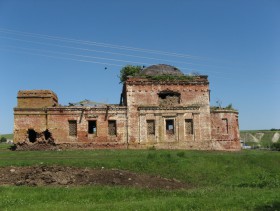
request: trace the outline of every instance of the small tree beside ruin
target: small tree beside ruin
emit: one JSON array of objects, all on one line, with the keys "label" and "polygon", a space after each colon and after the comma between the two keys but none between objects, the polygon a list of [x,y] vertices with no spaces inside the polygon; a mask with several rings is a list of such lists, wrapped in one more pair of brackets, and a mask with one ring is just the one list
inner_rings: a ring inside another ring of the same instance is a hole
[{"label": "small tree beside ruin", "polygon": [[127,66],[123,67],[120,71],[120,77],[119,75],[120,80],[120,83],[124,83],[128,78],[130,76],[134,76],[140,73],[141,69],[142,69],[141,66],[125,65]]},{"label": "small tree beside ruin", "polygon": [[0,143],[6,143],[7,141],[8,140],[4,137],[1,137],[0,139]]}]

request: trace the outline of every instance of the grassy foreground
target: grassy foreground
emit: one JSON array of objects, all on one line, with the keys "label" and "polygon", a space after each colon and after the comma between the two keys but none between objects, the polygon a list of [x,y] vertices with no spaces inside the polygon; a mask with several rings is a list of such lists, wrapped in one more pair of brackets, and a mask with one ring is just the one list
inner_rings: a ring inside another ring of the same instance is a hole
[{"label": "grassy foreground", "polygon": [[0,166],[58,165],[95,168],[115,168],[156,175],[180,180],[190,184],[193,188],[186,190],[169,191],[165,190],[152,190],[121,187],[88,186],[84,187],[22,187],[10,186],[0,187],[0,210],[121,210],[280,210],[280,152],[257,151],[223,152],[184,151],[176,150],[172,151],[164,150],[99,150],[89,151],[77,150],[73,151],[23,152],[15,152],[7,150],[7,145],[0,145]]}]

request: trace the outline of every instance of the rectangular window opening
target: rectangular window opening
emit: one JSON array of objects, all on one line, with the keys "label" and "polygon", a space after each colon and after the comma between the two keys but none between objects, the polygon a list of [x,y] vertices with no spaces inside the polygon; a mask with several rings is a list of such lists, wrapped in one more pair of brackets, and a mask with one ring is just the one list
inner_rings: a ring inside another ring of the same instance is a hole
[{"label": "rectangular window opening", "polygon": [[147,120],[147,134],[150,135],[155,135],[155,120]]},{"label": "rectangular window opening", "polygon": [[116,135],[117,133],[116,120],[109,120],[108,123],[108,134],[112,136]]},{"label": "rectangular window opening", "polygon": [[222,118],[223,124],[223,126],[225,134],[228,134],[229,130],[228,132],[228,119],[224,118],[223,120]]},{"label": "rectangular window opening", "polygon": [[97,124],[96,120],[92,120],[88,121],[88,133],[91,134],[96,134],[97,132]]},{"label": "rectangular window opening", "polygon": [[193,119],[186,119],[185,122],[185,129],[186,135],[190,135],[194,134],[193,129]]},{"label": "rectangular window opening", "polygon": [[175,130],[174,129],[174,120],[172,119],[167,119],[166,122],[166,134],[174,134]]},{"label": "rectangular window opening", "polygon": [[69,120],[69,136],[77,136],[77,121],[75,120]]}]

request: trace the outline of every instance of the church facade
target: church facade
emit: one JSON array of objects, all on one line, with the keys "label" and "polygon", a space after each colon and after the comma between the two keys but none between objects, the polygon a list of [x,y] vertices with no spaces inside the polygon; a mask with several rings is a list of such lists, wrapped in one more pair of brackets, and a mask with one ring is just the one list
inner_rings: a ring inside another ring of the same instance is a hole
[{"label": "church facade", "polygon": [[58,144],[70,144],[89,145],[95,148],[147,148],[154,147],[158,149],[184,149],[207,150],[240,150],[238,112],[232,109],[210,108],[210,93],[208,76],[187,76],[175,67],[167,65],[153,65],[143,69],[139,75],[129,77],[124,81],[121,96],[121,102],[117,104],[99,104],[95,105],[84,103],[77,105],[61,106],[55,93],[49,90],[27,90],[18,92],[18,103],[14,110],[14,143],[22,142],[33,143],[51,138]]}]

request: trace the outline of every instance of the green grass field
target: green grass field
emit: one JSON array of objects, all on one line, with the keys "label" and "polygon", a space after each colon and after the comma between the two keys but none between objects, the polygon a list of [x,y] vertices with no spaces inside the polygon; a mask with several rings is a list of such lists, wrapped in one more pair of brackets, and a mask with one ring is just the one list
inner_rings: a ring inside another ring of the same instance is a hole
[{"label": "green grass field", "polygon": [[174,178],[190,184],[192,188],[185,190],[153,190],[122,187],[98,186],[70,187],[42,187],[10,186],[0,187],[0,210],[117,210],[280,210],[280,152],[260,151],[220,152],[169,150],[91,150],[55,151],[16,152],[7,150],[7,145],[1,144],[0,149],[0,166],[58,165],[95,168],[115,168],[150,174],[170,178]]}]

